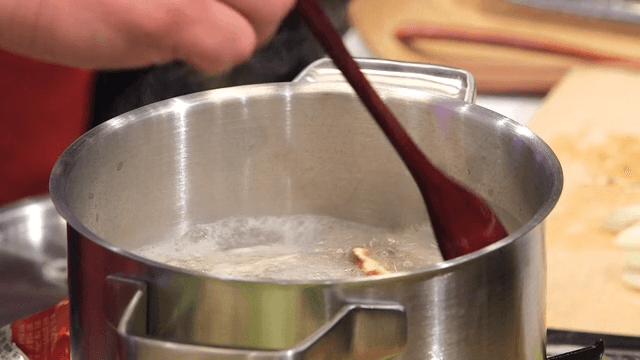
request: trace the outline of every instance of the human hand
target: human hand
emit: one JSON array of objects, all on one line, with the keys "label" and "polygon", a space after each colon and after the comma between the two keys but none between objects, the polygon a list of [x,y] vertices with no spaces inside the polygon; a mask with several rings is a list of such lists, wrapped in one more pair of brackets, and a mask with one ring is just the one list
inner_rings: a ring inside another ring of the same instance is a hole
[{"label": "human hand", "polygon": [[223,72],[251,56],[256,47],[264,43],[274,34],[280,22],[292,8],[295,0],[0,0],[0,48],[41,60],[81,68],[107,69],[139,67],[179,60],[189,63],[209,73]]}]

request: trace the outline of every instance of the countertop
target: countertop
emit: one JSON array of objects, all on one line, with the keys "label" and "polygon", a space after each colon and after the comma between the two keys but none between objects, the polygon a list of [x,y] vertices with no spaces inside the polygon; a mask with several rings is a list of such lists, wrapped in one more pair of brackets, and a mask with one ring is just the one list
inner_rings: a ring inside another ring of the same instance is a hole
[{"label": "countertop", "polygon": [[[500,95],[478,94],[476,103],[481,106],[489,109],[514,120],[524,125],[529,123],[542,103],[544,97],[541,95]],[[356,28],[352,28],[343,37],[346,47],[354,57],[379,57],[368,47]]]}]

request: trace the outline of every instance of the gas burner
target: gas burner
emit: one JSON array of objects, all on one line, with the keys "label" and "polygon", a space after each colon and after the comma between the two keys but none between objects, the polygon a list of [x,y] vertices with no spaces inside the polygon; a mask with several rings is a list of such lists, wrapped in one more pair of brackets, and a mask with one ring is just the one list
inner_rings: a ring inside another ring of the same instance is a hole
[{"label": "gas burner", "polygon": [[600,340],[593,345],[589,347],[583,348],[552,356],[547,359],[549,360],[602,360],[604,353],[604,340]]},{"label": "gas burner", "polygon": [[[640,338],[624,336],[578,332],[549,329],[547,333],[547,354],[549,360],[602,360],[604,355],[607,360],[640,360]],[[586,347],[589,343],[594,345]]]}]

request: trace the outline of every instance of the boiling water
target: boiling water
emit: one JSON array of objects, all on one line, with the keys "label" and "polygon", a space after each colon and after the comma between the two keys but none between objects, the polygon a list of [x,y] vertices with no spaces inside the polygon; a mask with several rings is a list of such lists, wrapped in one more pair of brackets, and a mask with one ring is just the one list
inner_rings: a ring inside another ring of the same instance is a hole
[{"label": "boiling water", "polygon": [[350,251],[357,246],[369,249],[370,257],[376,260],[390,272],[407,271],[440,262],[442,258],[430,227],[426,225],[398,232],[394,232],[329,217],[313,215],[274,216],[253,218],[245,217],[231,217],[209,224],[196,225],[180,238],[171,240],[137,249],[134,253],[149,259],[179,267],[200,271],[211,274],[246,278],[316,280],[335,279],[364,276],[349,259]]}]

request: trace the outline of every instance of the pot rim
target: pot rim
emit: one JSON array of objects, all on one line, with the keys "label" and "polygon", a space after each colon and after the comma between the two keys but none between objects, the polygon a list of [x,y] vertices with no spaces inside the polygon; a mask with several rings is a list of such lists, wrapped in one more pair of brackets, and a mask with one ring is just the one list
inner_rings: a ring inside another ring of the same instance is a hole
[{"label": "pot rim", "polygon": [[538,152],[548,163],[551,171],[554,175],[553,186],[547,198],[537,212],[517,230],[501,240],[475,252],[412,271],[394,273],[372,277],[359,277],[343,279],[303,280],[263,279],[227,276],[212,274],[176,267],[151,260],[132,253],[117,246],[102,238],[87,228],[74,214],[67,205],[66,192],[66,178],[87,145],[92,143],[95,139],[112,133],[131,122],[142,121],[150,116],[194,104],[198,104],[214,99],[218,101],[231,98],[238,99],[245,99],[262,94],[281,94],[288,96],[293,93],[309,93],[317,95],[323,92],[338,93],[355,97],[352,87],[343,82],[303,83],[289,82],[285,83],[256,84],[202,91],[161,101],[127,112],[93,128],[74,141],[59,157],[52,170],[49,183],[50,196],[58,212],[71,227],[88,239],[105,248],[120,255],[143,263],[150,267],[219,280],[245,283],[279,285],[362,285],[416,277],[433,277],[471,263],[475,260],[509,245],[531,231],[542,223],[556,205],[563,187],[563,174],[559,160],[549,146],[538,136],[525,126],[511,119],[478,105],[419,90],[383,85],[374,85],[382,98],[389,95],[415,98],[430,102],[434,105],[445,106],[457,113],[490,126],[504,127],[510,132],[519,134],[526,144]]}]

